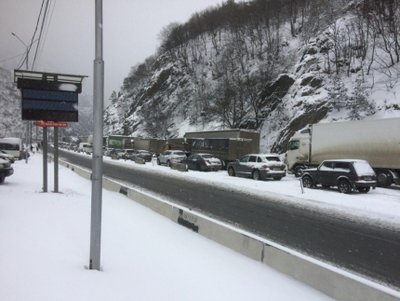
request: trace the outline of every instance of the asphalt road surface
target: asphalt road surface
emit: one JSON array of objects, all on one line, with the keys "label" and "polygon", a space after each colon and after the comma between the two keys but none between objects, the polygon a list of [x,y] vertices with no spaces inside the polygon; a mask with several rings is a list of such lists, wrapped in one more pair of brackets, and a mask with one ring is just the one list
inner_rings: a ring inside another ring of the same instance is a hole
[{"label": "asphalt road surface", "polygon": [[[179,203],[208,215],[284,245],[303,253],[364,276],[375,281],[383,283],[395,288],[400,289],[400,233],[389,229],[384,229],[370,225],[338,218],[285,204],[281,204],[270,200],[266,197],[249,196],[244,193],[228,191],[217,187],[164,176],[155,173],[109,164],[104,161],[104,175],[127,182],[165,196]],[[91,168],[91,159],[76,154],[60,150],[60,156],[72,163]]]}]

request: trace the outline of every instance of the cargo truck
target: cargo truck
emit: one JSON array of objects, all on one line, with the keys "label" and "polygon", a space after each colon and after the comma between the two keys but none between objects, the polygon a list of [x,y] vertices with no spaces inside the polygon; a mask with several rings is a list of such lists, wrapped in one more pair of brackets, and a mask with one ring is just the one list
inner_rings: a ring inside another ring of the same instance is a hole
[{"label": "cargo truck", "polygon": [[111,135],[107,137],[107,148],[126,149],[133,149],[134,138],[130,136],[116,135]]},{"label": "cargo truck", "polygon": [[259,147],[254,147],[252,139],[238,138],[190,138],[192,139],[187,139],[189,144],[191,153],[207,153],[211,154],[223,161],[223,168],[225,169],[228,163],[236,160],[247,154],[254,153],[259,153]]},{"label": "cargo truck", "polygon": [[[258,153],[260,145],[260,133],[256,131],[244,129],[227,129],[225,130],[204,131],[194,132],[186,132],[184,136],[187,139],[194,139],[198,138],[203,139],[231,139],[231,141],[248,141],[245,143],[248,153]],[[234,158],[236,159],[240,157]]]},{"label": "cargo truck", "polygon": [[213,155],[222,160],[225,169],[228,163],[236,160],[247,154],[255,153],[259,153],[260,139],[260,134],[255,131],[243,129],[229,129],[225,130],[206,131],[194,132],[189,132],[185,133],[185,140],[188,147],[187,151],[194,153],[208,153]]},{"label": "cargo truck", "polygon": [[152,153],[158,154],[164,151],[165,149],[166,144],[166,140],[162,139],[144,138],[134,138],[134,148],[137,150],[144,150],[148,151]]},{"label": "cargo truck", "polygon": [[303,169],[319,165],[323,160],[334,159],[362,159],[368,161],[375,171],[379,186],[386,187],[393,183],[400,184],[400,118],[383,119],[339,122],[324,123],[309,125],[305,128],[299,131],[289,140],[288,149],[286,155],[286,161],[289,170],[293,171],[296,176],[300,176]]}]

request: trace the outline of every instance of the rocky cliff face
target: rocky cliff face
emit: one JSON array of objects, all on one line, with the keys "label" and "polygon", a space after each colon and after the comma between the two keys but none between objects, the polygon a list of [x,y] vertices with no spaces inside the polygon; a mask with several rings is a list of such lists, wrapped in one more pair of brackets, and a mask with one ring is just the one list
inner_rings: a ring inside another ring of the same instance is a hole
[{"label": "rocky cliff face", "polygon": [[23,137],[24,132],[25,128],[23,123],[21,119],[21,114],[20,93],[13,81],[12,75],[11,71],[0,68],[0,137]]},{"label": "rocky cliff face", "polygon": [[[260,0],[239,4],[229,1],[218,10],[205,12],[192,18],[188,23],[170,29],[158,53],[141,64],[134,67],[124,82],[122,89],[111,96],[111,104],[105,111],[105,134],[120,134],[158,138],[182,136],[186,131],[206,130],[226,128],[246,128],[261,131],[261,151],[285,152],[288,141],[294,132],[311,123],[352,119],[379,118],[400,116],[398,76],[400,47],[393,32],[400,32],[400,5],[392,6],[379,5],[379,1],[331,1],[309,0],[306,7],[296,6],[297,13],[293,13],[292,1],[278,1],[282,7],[271,14],[270,7],[261,6],[277,2]],[[220,14],[219,23],[211,17]],[[227,13],[232,17],[222,21]],[[212,19],[217,23],[211,27]]]}]

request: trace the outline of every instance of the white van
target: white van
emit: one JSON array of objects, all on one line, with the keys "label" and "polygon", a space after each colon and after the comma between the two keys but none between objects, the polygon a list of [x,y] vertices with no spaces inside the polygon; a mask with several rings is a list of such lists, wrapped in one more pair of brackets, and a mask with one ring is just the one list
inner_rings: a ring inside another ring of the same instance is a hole
[{"label": "white van", "polygon": [[91,154],[93,151],[93,147],[91,143],[85,142],[81,142],[83,143],[80,143],[78,148],[78,152],[83,152],[89,154]]},{"label": "white van", "polygon": [[0,138],[0,150],[2,150],[9,154],[13,155],[18,160],[23,158],[23,148],[22,139],[18,138],[9,137],[7,138]]}]

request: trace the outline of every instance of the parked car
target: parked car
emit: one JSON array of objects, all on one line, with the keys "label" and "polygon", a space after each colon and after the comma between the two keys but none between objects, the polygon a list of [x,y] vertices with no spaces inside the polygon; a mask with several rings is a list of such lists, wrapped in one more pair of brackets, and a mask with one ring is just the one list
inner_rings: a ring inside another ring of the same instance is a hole
[{"label": "parked car", "polygon": [[0,159],[7,160],[11,163],[14,163],[15,161],[15,157],[13,155],[9,154],[6,152],[2,150],[0,150]]},{"label": "parked car", "polygon": [[137,159],[135,158],[140,158],[144,160],[146,162],[151,162],[153,154],[150,152],[146,150],[135,150],[129,157],[128,159],[135,161]]},{"label": "parked car", "polygon": [[220,159],[210,154],[204,153],[194,153],[196,154],[191,154],[187,159],[187,164],[189,169],[195,170],[208,171],[214,171],[221,170],[222,168],[222,163]]},{"label": "parked car", "polygon": [[353,191],[358,191],[366,194],[371,188],[375,188],[377,184],[375,172],[366,160],[325,160],[317,168],[305,169],[302,178],[303,186],[309,188],[313,188],[319,185],[325,188],[333,187],[337,187],[340,193],[349,193]]},{"label": "parked car", "polygon": [[256,180],[271,178],[275,180],[281,180],[281,178],[286,176],[286,166],[280,159],[279,155],[273,154],[249,154],[244,156],[239,160],[232,162],[228,163],[227,169],[229,176],[238,176],[251,177]]},{"label": "parked car", "polygon": [[186,153],[180,150],[167,150],[159,155],[157,159],[157,164],[159,165],[164,164],[170,167],[171,161],[178,162],[184,162],[187,158]]},{"label": "parked car", "polygon": [[125,149],[121,151],[123,151],[123,152],[121,156],[122,159],[127,160],[131,160],[134,155],[135,157],[136,151],[133,149]]},{"label": "parked car", "polygon": [[111,156],[111,152],[115,149],[111,148],[105,148],[104,151],[104,155],[107,156]]},{"label": "parked car", "polygon": [[12,175],[14,171],[12,167],[11,168],[11,164],[9,161],[2,159],[0,159],[0,183],[3,183],[6,177],[10,176]]},{"label": "parked car", "polygon": [[123,158],[124,152],[125,154],[125,150],[123,149],[112,149],[110,152],[110,157],[113,159],[119,159]]}]

